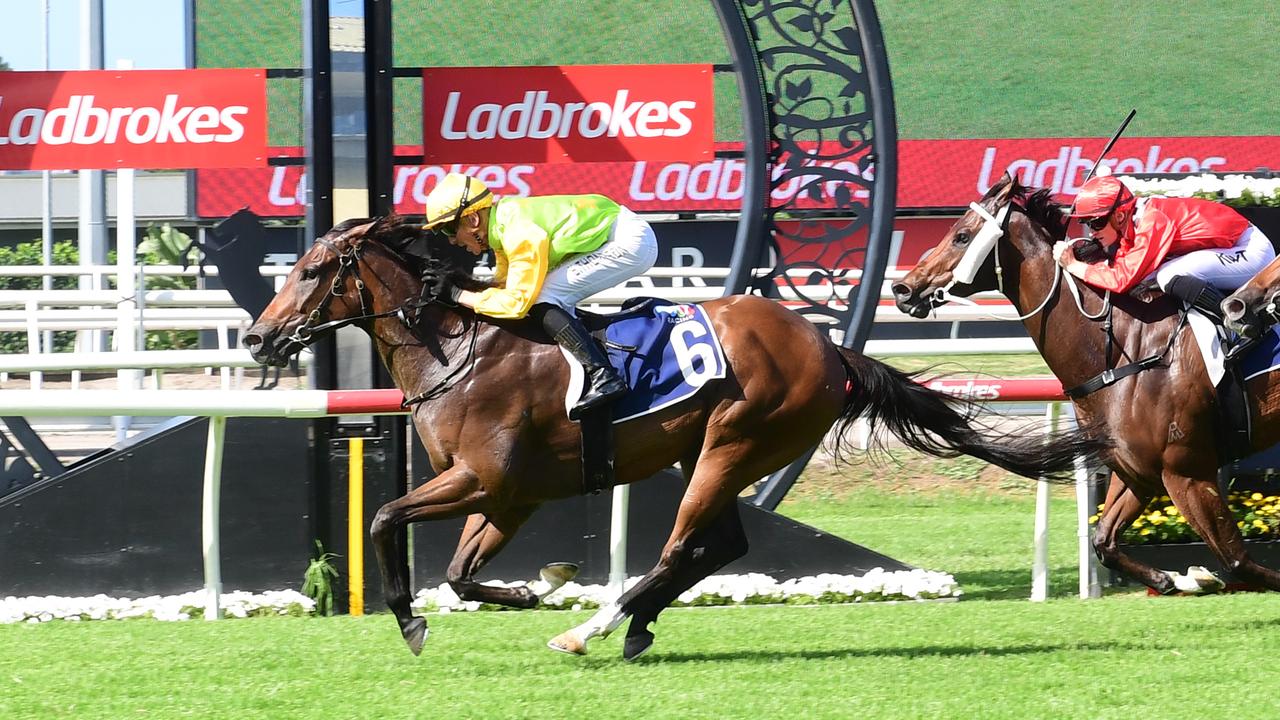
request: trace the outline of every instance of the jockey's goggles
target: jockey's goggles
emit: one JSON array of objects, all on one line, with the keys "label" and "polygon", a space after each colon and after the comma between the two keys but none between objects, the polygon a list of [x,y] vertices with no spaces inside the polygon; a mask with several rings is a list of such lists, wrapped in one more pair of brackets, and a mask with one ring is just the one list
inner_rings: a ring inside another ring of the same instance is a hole
[{"label": "jockey's goggles", "polygon": [[1090,218],[1078,218],[1081,224],[1096,232],[1103,230],[1108,224],[1110,217],[1110,212],[1106,215]]}]

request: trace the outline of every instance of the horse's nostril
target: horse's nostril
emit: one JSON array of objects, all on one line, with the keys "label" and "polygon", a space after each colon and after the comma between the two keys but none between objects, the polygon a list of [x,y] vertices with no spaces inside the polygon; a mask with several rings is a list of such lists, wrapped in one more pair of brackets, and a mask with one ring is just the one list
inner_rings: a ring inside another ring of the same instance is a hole
[{"label": "horse's nostril", "polygon": [[256,333],[249,333],[244,336],[241,343],[248,349],[252,351],[260,347],[262,343],[262,339],[260,335]]},{"label": "horse's nostril", "polygon": [[1223,301],[1221,307],[1226,317],[1232,320],[1238,320],[1244,316],[1246,309],[1246,305],[1241,299],[1232,297]]},{"label": "horse's nostril", "polygon": [[910,298],[912,291],[911,287],[902,282],[892,284],[891,291],[896,299],[902,300]]}]

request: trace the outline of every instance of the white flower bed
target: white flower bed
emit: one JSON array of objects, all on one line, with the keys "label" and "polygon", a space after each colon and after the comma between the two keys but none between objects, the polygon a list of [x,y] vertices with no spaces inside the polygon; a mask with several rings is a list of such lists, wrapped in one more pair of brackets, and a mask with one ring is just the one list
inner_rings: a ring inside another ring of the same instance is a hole
[{"label": "white flower bed", "polygon": [[1189,197],[1197,195],[1212,195],[1228,201],[1244,198],[1251,202],[1259,202],[1262,197],[1280,201],[1280,178],[1257,178],[1241,174],[1226,175],[1221,177],[1205,174],[1181,179],[1163,179],[1141,180],[1128,176],[1119,176],[1120,180],[1137,195],[1159,195],[1175,197]]},{"label": "white flower bed", "polygon": [[[71,621],[136,618],[145,617],[169,621],[180,621],[203,617],[206,596],[202,590],[171,596],[153,596],[137,599],[112,598],[105,595],[82,597],[39,596],[18,598],[12,596],[0,599],[0,623],[45,622],[56,619]],[[239,591],[222,594],[220,604],[224,617],[242,617],[272,615],[307,615],[314,612],[315,603],[297,591],[287,590],[256,594]]]},{"label": "white flower bed", "polygon": [[[762,604],[822,604],[882,601],[917,601],[960,597],[962,592],[951,574],[918,569],[891,572],[876,568],[861,576],[827,574],[780,581],[762,574],[720,575],[708,577],[678,597],[673,607]],[[543,606],[564,609],[596,608],[614,600],[616,595],[607,585],[583,585],[570,582],[543,600]],[[413,602],[414,609],[427,612],[471,611],[503,608],[474,601],[461,601],[447,583],[436,588],[420,590]],[[488,585],[513,587],[523,584],[489,581]],[[626,580],[625,587],[629,588],[641,579],[635,576]]]},{"label": "white flower bed", "polygon": [[[709,576],[679,597],[673,606],[707,606],[757,604],[822,604],[882,601],[917,601],[960,597],[962,593],[951,574],[922,570],[888,572],[877,568],[861,576],[823,574],[779,582],[763,574]],[[155,596],[138,599],[119,599],[102,595],[75,598],[50,596],[0,598],[0,623],[94,620],[140,618],[174,621],[202,618],[205,596],[201,590],[173,596]],[[310,615],[316,609],[313,600],[293,590],[262,593],[232,592],[220,596],[224,617],[243,617],[273,615]],[[543,606],[560,609],[596,608],[615,599],[614,591],[603,585],[580,585],[571,581],[544,600]],[[419,591],[412,604],[417,611],[442,613],[504,608],[460,599],[446,583],[436,588]],[[488,585],[515,587],[525,584],[489,580]],[[626,588],[639,581],[639,577],[627,579]]]}]

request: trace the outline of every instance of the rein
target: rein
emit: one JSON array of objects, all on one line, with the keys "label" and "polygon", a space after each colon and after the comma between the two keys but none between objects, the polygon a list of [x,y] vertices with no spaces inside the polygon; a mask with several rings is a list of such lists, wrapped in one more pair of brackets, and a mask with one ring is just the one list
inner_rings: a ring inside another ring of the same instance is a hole
[{"label": "rein", "polygon": [[[950,288],[959,282],[971,283],[978,268],[989,254],[994,258],[997,289],[1007,295],[1003,283],[1003,270],[996,245],[1008,232],[1010,209],[1016,206],[1011,202],[1007,203],[993,215],[975,201],[969,208],[985,221],[954,270],[952,282],[936,291],[930,302],[936,307],[950,301],[980,307],[972,299],[954,296],[949,293]],[[1013,318],[1007,318],[988,313],[988,317],[1003,320],[1026,320],[1041,312],[1058,293],[1063,279],[1081,315],[1089,321],[1102,320],[1106,341],[1103,365],[1108,365],[1115,345],[1112,315],[1113,308],[1111,290],[1105,291],[1102,309],[1096,314],[1087,313],[1076,279],[1055,261],[1053,282],[1043,301],[1031,311]],[[1120,380],[1162,364],[1168,355],[1187,321],[1187,312],[1182,310],[1178,325],[1171,333],[1165,347],[1161,352],[1117,368],[1107,368],[1087,381],[1064,391],[1067,397],[1077,399],[1114,384]]]},{"label": "rein", "polygon": [[[338,257],[339,267],[326,294],[304,321],[286,339],[303,347],[308,347],[318,334],[365,321],[395,316],[411,331],[417,323],[419,311],[436,300],[427,296],[428,287],[424,284],[420,295],[391,310],[376,313],[371,312],[366,297],[366,286],[359,273],[363,243],[353,243],[344,251],[339,251],[336,245],[322,237],[315,241],[330,250]],[[466,357],[443,379],[429,389],[403,401],[400,407],[407,409],[445,394],[457,380],[474,368],[479,322],[473,322]],[[360,316],[321,322],[321,312],[333,299],[344,295],[344,280],[349,273],[354,279],[361,310]],[[406,265],[408,261],[397,252],[384,246],[385,249]]]}]

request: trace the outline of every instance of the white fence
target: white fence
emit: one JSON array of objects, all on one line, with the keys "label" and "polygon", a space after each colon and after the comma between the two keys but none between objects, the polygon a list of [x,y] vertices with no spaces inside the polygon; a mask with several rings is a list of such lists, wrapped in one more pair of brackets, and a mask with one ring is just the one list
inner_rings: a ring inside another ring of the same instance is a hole
[{"label": "white fence", "polygon": [[[216,332],[220,349],[230,349],[230,331],[246,329],[253,319],[233,301],[225,290],[147,290],[128,300],[111,290],[0,291],[0,332],[26,332],[29,354],[48,353],[48,331],[114,331],[120,326],[119,304],[127,300],[137,303],[136,326],[143,330],[206,330]],[[683,268],[655,268],[642,277],[589,298],[583,306],[598,311],[609,311],[631,297],[656,294],[678,302],[701,302],[721,297],[728,268],[687,267]],[[1002,297],[980,294],[981,307],[950,305],[936,309],[932,321],[953,323],[1014,319],[1016,312]],[[116,273],[114,266],[0,266],[0,277],[62,276],[92,276],[99,284]],[[1034,347],[1027,337],[972,340],[953,339],[945,348],[948,354],[1034,352]],[[807,298],[839,305],[847,301],[848,285],[817,285],[778,289],[784,303]],[[872,355],[938,354],[937,340],[872,341],[865,350]],[[887,303],[892,297],[888,287],[904,273],[889,273],[881,290],[881,302],[874,317],[877,323],[918,322]],[[170,266],[148,266],[146,276],[193,276],[197,270]],[[261,271],[265,277],[282,278],[291,268],[282,266],[262,266]],[[654,279],[671,280],[671,286],[655,286]]]}]

